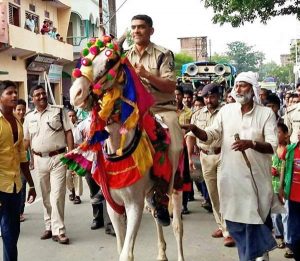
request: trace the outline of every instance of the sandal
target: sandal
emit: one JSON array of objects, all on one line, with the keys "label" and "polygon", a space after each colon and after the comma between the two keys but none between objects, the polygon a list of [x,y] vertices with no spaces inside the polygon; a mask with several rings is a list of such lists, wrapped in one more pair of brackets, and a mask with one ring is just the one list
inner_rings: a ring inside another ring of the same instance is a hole
[{"label": "sandal", "polygon": [[287,248],[286,247],[286,251],[284,255],[285,258],[294,258],[294,255],[291,249]]},{"label": "sandal", "polygon": [[81,204],[81,200],[79,196],[75,196],[74,201],[73,203],[76,204]]},{"label": "sandal", "polygon": [[69,194],[69,199],[70,201],[74,201],[75,197],[75,195],[73,194]]}]

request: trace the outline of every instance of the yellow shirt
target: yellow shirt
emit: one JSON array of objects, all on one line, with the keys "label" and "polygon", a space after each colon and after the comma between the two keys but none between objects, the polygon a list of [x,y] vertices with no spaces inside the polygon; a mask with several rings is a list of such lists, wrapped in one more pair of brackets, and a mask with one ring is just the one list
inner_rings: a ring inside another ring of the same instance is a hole
[{"label": "yellow shirt", "polygon": [[16,183],[16,191],[19,192],[21,188],[20,167],[20,162],[26,162],[26,153],[23,142],[23,128],[21,123],[16,119],[18,130],[18,139],[16,143],[14,143],[12,129],[10,124],[0,112],[0,191],[7,193],[13,193],[14,185]]}]

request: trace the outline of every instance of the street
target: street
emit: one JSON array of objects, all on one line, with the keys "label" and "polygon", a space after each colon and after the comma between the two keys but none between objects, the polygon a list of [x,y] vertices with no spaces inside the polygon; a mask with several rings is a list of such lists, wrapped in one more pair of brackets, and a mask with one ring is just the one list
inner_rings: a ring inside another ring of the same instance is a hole
[{"label": "street", "polygon": [[[51,240],[40,240],[40,236],[44,230],[43,220],[41,195],[38,187],[37,190],[38,195],[36,202],[31,205],[26,205],[25,212],[26,221],[21,224],[21,232],[18,245],[19,253],[19,261],[35,261],[39,260],[48,261],[58,260],[63,261],[90,261],[94,260],[117,261],[118,257],[115,237],[105,234],[104,228],[92,231],[90,225],[92,218],[92,210],[89,201],[89,196],[87,184],[83,179],[84,187],[84,192],[81,205],[75,205],[69,201],[67,192],[66,199],[65,220],[67,231],[67,236],[70,237],[70,245],[61,245]],[[216,260],[233,261],[238,260],[237,252],[237,248],[227,248],[223,246],[223,239],[214,239],[210,235],[216,228],[213,215],[209,213],[200,206],[200,195],[196,193],[196,201],[188,203],[191,214],[184,216],[184,236],[183,240],[185,259],[187,261],[218,261]],[[135,260],[140,261],[152,261],[156,260],[157,250],[156,231],[152,216],[145,212],[142,221],[140,229],[136,240],[135,251]],[[167,245],[167,255],[170,261],[177,261],[177,255],[176,244],[171,226],[164,229]],[[284,250],[276,249],[270,254],[270,261],[281,261],[285,259],[283,256]],[[38,183],[34,174],[33,175],[37,188]],[[0,244],[1,258],[2,256],[2,244]]]}]

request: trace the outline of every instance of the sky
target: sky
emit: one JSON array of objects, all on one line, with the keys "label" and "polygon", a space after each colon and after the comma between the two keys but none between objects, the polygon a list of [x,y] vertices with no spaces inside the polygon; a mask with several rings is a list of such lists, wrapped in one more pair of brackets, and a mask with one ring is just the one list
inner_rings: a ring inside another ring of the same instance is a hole
[{"label": "sky", "polygon": [[183,37],[207,36],[211,41],[211,54],[217,53],[221,54],[226,52],[227,43],[234,41],[242,41],[254,47],[253,49],[265,53],[266,58],[265,62],[274,61],[280,64],[280,54],[289,54],[291,39],[300,38],[300,22],[293,16],[289,16],[272,18],[266,25],[262,24],[257,20],[253,24],[248,23],[238,28],[233,28],[229,24],[221,26],[217,24],[212,24],[213,10],[204,8],[202,1],[197,0],[116,0],[116,5],[117,9],[124,1],[126,1],[117,13],[117,25],[118,35],[122,34],[126,28],[130,28],[130,21],[132,17],[137,14],[146,14],[152,17],[155,31],[151,39],[154,42],[171,50],[177,54],[180,50],[180,41],[176,38]]}]

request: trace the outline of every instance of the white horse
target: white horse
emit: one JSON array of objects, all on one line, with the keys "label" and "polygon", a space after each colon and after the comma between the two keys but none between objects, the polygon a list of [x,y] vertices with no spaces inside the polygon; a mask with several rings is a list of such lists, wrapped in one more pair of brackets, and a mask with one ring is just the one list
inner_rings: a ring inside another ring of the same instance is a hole
[{"label": "white horse", "polygon": [[[146,195],[153,188],[153,182],[150,177],[148,170],[144,176],[135,183],[129,186],[119,189],[109,189],[112,198],[116,203],[125,206],[126,216],[116,213],[108,203],[108,212],[115,230],[119,255],[119,261],[134,261],[134,255],[133,253],[135,241],[140,224],[144,208],[144,200]],[[105,81],[107,72],[113,67],[118,74],[121,67],[116,66],[121,57],[116,53],[108,55],[111,50],[111,44],[109,49],[107,43],[106,46],[99,48],[99,52],[93,52],[86,56],[92,61],[92,65],[91,72],[81,68],[82,76],[79,71],[70,90],[70,98],[73,105],[78,107],[85,108],[90,100],[91,94],[91,86],[97,82],[101,83],[102,90],[108,89],[113,85],[121,85],[125,83],[115,81],[117,80]],[[173,190],[170,200],[172,204],[173,217],[172,224],[177,243],[178,255],[178,261],[184,261],[182,242],[183,232],[183,226],[181,217],[182,197],[182,192]],[[107,123],[106,129],[110,134],[108,138],[105,142],[105,147],[108,154],[116,153],[120,145],[120,124],[109,120],[110,123]],[[156,222],[158,237],[158,253],[157,260],[163,261],[167,261],[166,250],[166,243],[164,239],[162,227]],[[136,133],[133,128],[126,135],[126,141],[124,148],[129,147]],[[86,60],[84,64],[90,64]]]}]

